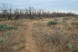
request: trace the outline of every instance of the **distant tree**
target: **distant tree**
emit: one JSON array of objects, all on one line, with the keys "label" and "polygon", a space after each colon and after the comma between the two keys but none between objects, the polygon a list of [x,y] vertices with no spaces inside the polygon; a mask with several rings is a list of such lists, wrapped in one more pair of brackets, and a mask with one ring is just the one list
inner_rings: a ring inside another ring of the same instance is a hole
[{"label": "distant tree", "polygon": [[7,20],[12,19],[12,6],[8,5],[7,3],[3,3],[0,7],[1,12],[2,14],[2,18],[6,18],[9,19]]},{"label": "distant tree", "polygon": [[32,19],[34,18],[33,14],[35,9],[33,7],[29,7],[28,10],[29,17]]},{"label": "distant tree", "polygon": [[38,15],[41,20],[42,17],[42,11],[44,10],[39,9],[38,11]]},{"label": "distant tree", "polygon": [[8,16],[8,20],[12,19],[12,14],[13,16],[12,9],[13,8],[9,8],[8,11],[9,12]]},{"label": "distant tree", "polygon": [[4,18],[8,17],[8,5],[4,3],[0,6],[0,9],[2,13],[2,17]]},{"label": "distant tree", "polygon": [[14,19],[18,19],[20,16],[20,10],[19,9],[15,9],[14,12]]}]

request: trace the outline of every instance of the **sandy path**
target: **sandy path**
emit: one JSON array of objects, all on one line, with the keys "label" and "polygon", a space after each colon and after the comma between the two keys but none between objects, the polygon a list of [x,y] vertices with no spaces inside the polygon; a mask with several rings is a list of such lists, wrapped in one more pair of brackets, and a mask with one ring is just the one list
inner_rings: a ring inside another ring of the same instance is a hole
[{"label": "sandy path", "polygon": [[38,46],[37,48],[35,41],[32,39],[32,26],[34,22],[30,22],[28,28],[26,32],[26,41],[27,39],[26,46],[26,50],[28,50],[28,52],[39,52]]}]

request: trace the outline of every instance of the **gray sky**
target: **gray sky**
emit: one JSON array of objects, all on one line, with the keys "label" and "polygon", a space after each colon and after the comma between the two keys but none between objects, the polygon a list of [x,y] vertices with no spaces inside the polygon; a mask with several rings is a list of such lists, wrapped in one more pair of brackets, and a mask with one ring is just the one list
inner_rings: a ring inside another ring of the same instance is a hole
[{"label": "gray sky", "polygon": [[0,5],[3,3],[5,3],[9,5],[12,5],[14,9],[15,8],[25,8],[31,6],[36,8],[37,9],[41,9],[53,11],[72,11],[77,13],[78,11],[78,6],[77,8],[78,4],[78,0],[0,0]]}]

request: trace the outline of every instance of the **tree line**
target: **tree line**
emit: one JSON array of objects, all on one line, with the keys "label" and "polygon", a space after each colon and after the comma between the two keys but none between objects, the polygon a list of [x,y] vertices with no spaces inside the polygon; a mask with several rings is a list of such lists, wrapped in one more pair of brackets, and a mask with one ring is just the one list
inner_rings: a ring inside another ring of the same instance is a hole
[{"label": "tree line", "polygon": [[0,8],[0,18],[13,19],[26,18],[34,19],[39,18],[39,19],[44,18],[49,18],[58,17],[62,17],[71,16],[78,17],[78,15],[73,13],[65,13],[57,12],[53,12],[41,10],[42,9],[36,10],[35,8],[31,7],[24,9],[15,9],[8,7],[10,8],[3,6],[1,7]]}]

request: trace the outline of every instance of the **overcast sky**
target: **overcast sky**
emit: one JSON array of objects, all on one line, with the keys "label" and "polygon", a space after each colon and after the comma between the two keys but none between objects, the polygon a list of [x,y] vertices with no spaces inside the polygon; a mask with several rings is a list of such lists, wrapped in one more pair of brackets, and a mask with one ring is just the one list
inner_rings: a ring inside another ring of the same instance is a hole
[{"label": "overcast sky", "polygon": [[38,9],[41,9],[55,11],[71,11],[78,12],[78,0],[0,0],[0,5],[3,3],[10,5],[12,5],[13,8],[25,8],[31,6],[32,6]]}]

